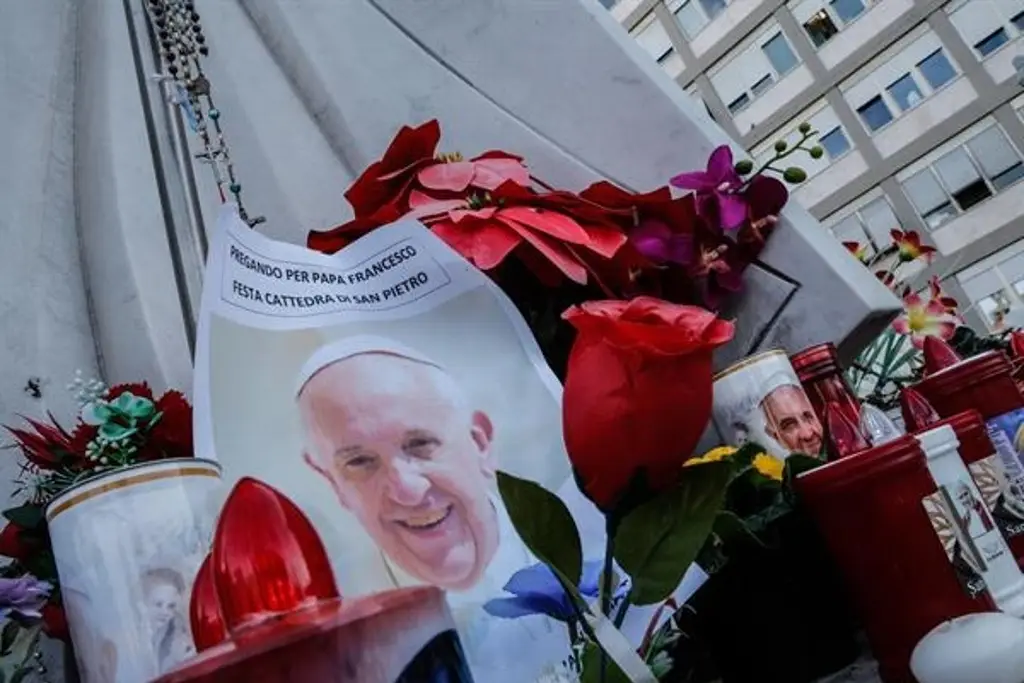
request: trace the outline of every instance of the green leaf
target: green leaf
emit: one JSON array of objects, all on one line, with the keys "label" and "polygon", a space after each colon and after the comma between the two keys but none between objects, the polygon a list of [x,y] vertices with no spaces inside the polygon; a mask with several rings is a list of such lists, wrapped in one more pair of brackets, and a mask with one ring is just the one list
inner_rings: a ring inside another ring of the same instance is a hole
[{"label": "green leaf", "polygon": [[[582,674],[580,679],[581,683],[598,683],[602,681],[601,674],[601,649],[599,645],[591,642],[586,645],[582,654]],[[612,660],[608,658],[607,670],[604,679],[604,683],[630,683],[630,680]]]},{"label": "green leaf", "polygon": [[750,542],[760,546],[764,545],[747,523],[737,515],[727,510],[722,510],[717,514],[713,527],[714,533],[726,544],[737,542]]},{"label": "green leaf", "polygon": [[677,485],[634,509],[621,520],[615,538],[615,558],[632,579],[631,602],[641,605],[661,602],[675,590],[689,566],[696,558],[712,530],[716,517],[722,507],[726,490],[732,471],[732,463],[715,462],[683,468]]},{"label": "green leaf", "polygon": [[42,506],[30,503],[25,503],[23,505],[3,511],[3,516],[18,527],[25,529],[37,529],[44,523],[44,511]]},{"label": "green leaf", "polygon": [[20,627],[15,621],[8,621],[3,627],[2,632],[0,632],[0,657],[4,657],[10,654],[11,649],[18,635]]},{"label": "green leaf", "polygon": [[497,475],[499,491],[515,529],[531,552],[541,561],[561,573],[573,587],[578,586],[582,571],[582,546],[577,527],[565,504],[555,495],[534,482],[499,471]]}]

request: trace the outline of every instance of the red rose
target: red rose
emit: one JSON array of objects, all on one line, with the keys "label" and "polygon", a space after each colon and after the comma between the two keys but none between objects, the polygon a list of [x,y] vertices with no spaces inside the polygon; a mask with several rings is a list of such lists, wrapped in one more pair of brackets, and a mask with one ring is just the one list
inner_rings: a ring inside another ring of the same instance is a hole
[{"label": "red rose", "polygon": [[50,637],[70,644],[70,636],[65,614],[61,607],[51,603],[43,607],[41,611],[42,615],[43,632]]},{"label": "red rose", "polygon": [[680,466],[689,459],[710,418],[712,402],[712,351],[732,338],[734,326],[702,308],[672,304],[646,296],[627,301],[618,300],[590,302],[571,308],[562,316],[578,330],[570,355],[563,399],[563,427],[567,452],[586,494],[603,510],[611,509],[639,470],[645,473],[648,487],[675,482]]}]

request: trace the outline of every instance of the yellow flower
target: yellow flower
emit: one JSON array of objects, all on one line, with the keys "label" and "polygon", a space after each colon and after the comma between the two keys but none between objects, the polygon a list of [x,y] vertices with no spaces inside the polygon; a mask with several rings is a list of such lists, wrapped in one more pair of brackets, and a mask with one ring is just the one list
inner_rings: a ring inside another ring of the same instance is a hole
[{"label": "yellow flower", "polygon": [[683,466],[689,466],[721,461],[732,456],[737,450],[736,448],[727,446],[720,446],[709,451],[702,456],[688,460]]},{"label": "yellow flower", "polygon": [[777,481],[781,481],[784,469],[784,461],[764,453],[760,453],[753,460],[753,467],[762,475]]}]

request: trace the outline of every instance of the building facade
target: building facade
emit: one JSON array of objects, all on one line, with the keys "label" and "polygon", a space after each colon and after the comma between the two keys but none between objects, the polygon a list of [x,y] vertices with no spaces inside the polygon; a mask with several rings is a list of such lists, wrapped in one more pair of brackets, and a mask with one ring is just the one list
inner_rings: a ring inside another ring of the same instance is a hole
[{"label": "building facade", "polygon": [[932,266],[905,273],[918,288],[934,274],[967,311],[968,324],[981,331],[1024,325],[1024,123],[1024,92],[1012,60],[1024,52],[1024,0],[601,0],[624,27],[678,85],[703,102],[711,116],[758,159],[769,156],[775,139],[796,139],[800,122],[811,122],[826,153],[820,160],[800,159],[809,176],[793,195],[840,240],[866,243],[870,251],[886,247],[892,227],[918,231],[939,253]]}]

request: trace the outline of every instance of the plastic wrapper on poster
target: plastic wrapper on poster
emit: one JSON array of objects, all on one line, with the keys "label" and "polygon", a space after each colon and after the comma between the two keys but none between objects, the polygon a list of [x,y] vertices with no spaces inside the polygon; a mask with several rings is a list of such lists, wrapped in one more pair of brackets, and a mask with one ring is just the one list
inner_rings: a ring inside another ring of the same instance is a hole
[{"label": "plastic wrapper on poster", "polygon": [[[443,589],[474,679],[491,683],[529,683],[561,664],[570,654],[565,625],[540,613],[509,619],[487,610],[488,602],[515,597],[511,576],[538,563],[516,534],[497,492],[496,473],[500,469],[560,493],[582,529],[585,560],[598,560],[604,551],[603,518],[574,485],[561,435],[560,387],[524,321],[497,286],[416,221],[403,221],[373,232],[331,257],[264,238],[226,209],[211,245],[197,346],[195,399],[196,455],[220,462],[228,486],[247,475],[276,487],[304,510],[327,548],[339,590],[345,599],[400,588],[431,585]],[[672,611],[653,606],[631,609],[621,631],[637,645],[652,619],[666,618]],[[704,574],[694,566],[673,598],[680,604],[703,582]]]}]

